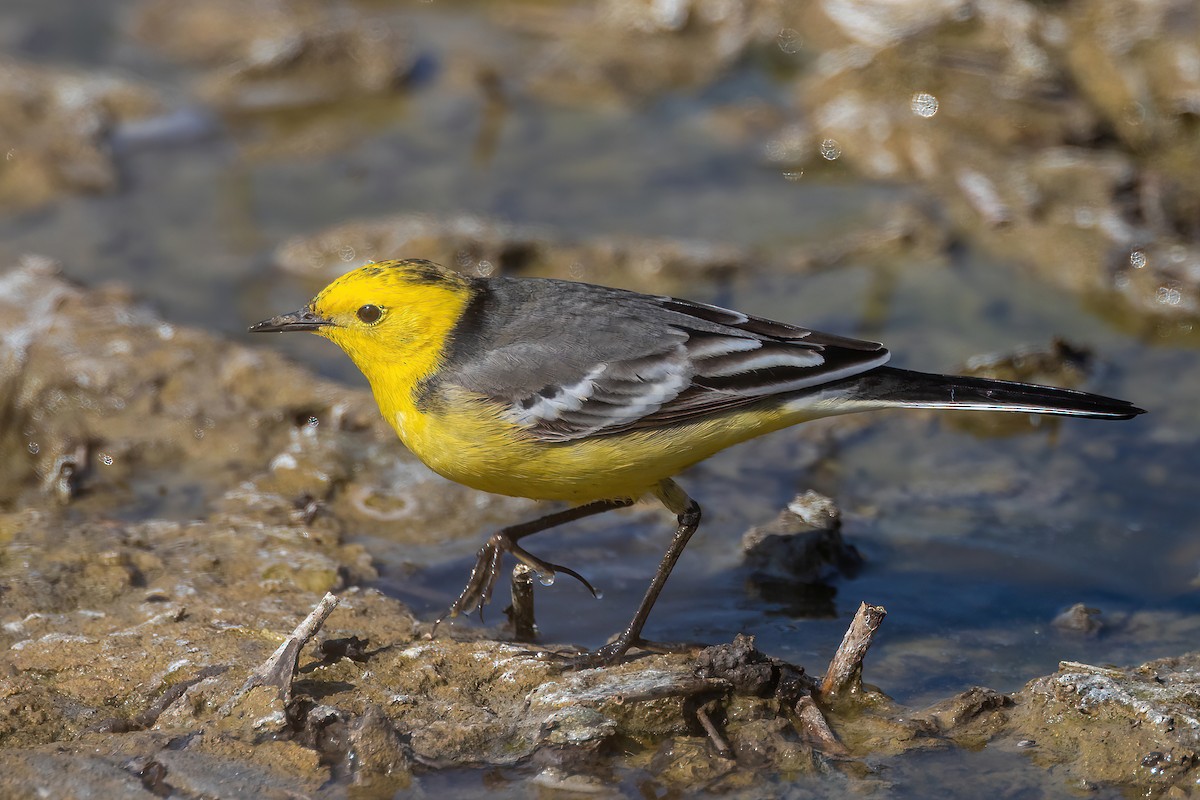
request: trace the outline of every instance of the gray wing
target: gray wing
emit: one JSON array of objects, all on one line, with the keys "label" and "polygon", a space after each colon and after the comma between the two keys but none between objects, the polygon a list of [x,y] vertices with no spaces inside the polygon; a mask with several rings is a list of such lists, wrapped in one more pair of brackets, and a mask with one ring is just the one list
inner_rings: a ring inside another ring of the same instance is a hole
[{"label": "gray wing", "polygon": [[867,371],[886,362],[889,352],[876,343],[829,335],[704,304],[564,281],[501,278],[477,281],[472,302],[451,337],[440,376],[441,384],[460,387],[500,405],[504,416],[543,441],[566,441],[651,427],[683,423]]}]

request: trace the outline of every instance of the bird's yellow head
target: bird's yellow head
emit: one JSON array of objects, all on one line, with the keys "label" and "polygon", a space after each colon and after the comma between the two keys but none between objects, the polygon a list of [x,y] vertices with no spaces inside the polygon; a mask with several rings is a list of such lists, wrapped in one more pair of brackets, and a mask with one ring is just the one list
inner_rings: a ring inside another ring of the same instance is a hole
[{"label": "bird's yellow head", "polygon": [[457,273],[427,261],[403,260],[367,264],[340,277],[319,293],[305,308],[261,322],[249,328],[253,332],[311,331],[329,339],[342,348],[378,390],[382,382],[413,384],[435,370],[443,347],[472,294],[469,281]]}]

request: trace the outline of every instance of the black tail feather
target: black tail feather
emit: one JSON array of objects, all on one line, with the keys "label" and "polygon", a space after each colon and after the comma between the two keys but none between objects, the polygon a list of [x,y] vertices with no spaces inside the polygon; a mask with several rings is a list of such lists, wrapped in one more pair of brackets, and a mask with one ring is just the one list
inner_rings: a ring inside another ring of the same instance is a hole
[{"label": "black tail feather", "polygon": [[871,404],[936,408],[957,408],[1050,414],[1109,419],[1130,419],[1146,411],[1128,402],[1077,390],[965,376],[942,375],[905,370],[883,366],[847,380],[850,396],[855,400]]}]

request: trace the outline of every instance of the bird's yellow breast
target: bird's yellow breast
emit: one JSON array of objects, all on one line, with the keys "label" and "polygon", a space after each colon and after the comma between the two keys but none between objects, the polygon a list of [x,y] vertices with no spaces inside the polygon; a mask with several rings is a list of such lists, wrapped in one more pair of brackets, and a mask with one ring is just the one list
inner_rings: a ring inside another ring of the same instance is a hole
[{"label": "bird's yellow breast", "polygon": [[444,404],[444,409],[424,412],[411,401],[381,408],[406,446],[433,470],[454,481],[491,493],[545,500],[562,500],[579,503],[602,499],[639,498],[662,480],[736,443],[799,421],[775,406],[711,418],[691,424],[592,437],[570,442],[547,442],[536,439],[516,425],[501,418],[496,408],[477,398]]}]

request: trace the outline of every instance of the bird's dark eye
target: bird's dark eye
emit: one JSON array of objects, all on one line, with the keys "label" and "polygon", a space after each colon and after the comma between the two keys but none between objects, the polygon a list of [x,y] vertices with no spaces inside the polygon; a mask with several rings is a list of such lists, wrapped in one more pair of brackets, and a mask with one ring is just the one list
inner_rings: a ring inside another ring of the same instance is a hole
[{"label": "bird's dark eye", "polygon": [[356,315],[360,321],[366,324],[373,324],[379,321],[382,315],[382,310],[376,305],[369,304],[361,307],[357,310]]}]

